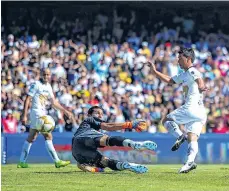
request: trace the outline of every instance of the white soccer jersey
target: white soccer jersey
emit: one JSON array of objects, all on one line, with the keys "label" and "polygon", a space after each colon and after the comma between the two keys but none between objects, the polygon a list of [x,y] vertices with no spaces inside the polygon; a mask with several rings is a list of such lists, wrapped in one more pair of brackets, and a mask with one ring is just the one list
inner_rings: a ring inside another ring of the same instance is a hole
[{"label": "white soccer jersey", "polygon": [[185,97],[185,102],[184,107],[193,108],[191,107],[197,108],[195,107],[199,106],[203,107],[203,95],[199,90],[198,85],[195,80],[202,77],[201,76],[200,72],[195,68],[191,66],[188,70],[182,73],[172,77],[172,79],[176,82],[174,83],[180,84],[182,83],[184,95]]},{"label": "white soccer jersey", "polygon": [[185,104],[175,110],[169,114],[168,113],[167,118],[172,119],[179,125],[184,123],[187,134],[189,132],[196,134],[198,136],[200,135],[202,128],[205,123],[207,118],[206,111],[203,104],[203,94],[199,92],[198,85],[195,81],[196,79],[201,78],[201,75],[199,71],[193,67],[191,67],[186,71],[180,74],[173,77],[171,78],[176,82],[174,83],[182,84],[185,96]]},{"label": "white soccer jersey", "polygon": [[30,116],[37,117],[42,116],[46,114],[46,109],[47,102],[50,98],[54,98],[54,96],[51,85],[49,83],[45,84],[44,84],[39,81],[37,81],[31,85],[29,91],[28,95],[32,97],[32,104]]}]

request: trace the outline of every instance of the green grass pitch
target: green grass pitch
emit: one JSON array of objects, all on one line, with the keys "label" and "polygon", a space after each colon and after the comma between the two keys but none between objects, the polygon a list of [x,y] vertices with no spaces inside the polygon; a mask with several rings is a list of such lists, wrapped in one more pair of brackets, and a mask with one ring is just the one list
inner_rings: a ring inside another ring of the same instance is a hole
[{"label": "green grass pitch", "polygon": [[2,191],[77,191],[75,190],[84,191],[136,191],[198,191],[229,191],[229,165],[198,165],[197,169],[187,174],[178,174],[177,172],[181,165],[149,165],[149,172],[144,174],[136,174],[128,171],[116,172],[108,170],[103,173],[89,173],[82,172],[73,164],[61,169],[56,169],[54,165],[46,164],[31,164],[29,169],[17,169],[16,164],[12,165],[2,165]]}]

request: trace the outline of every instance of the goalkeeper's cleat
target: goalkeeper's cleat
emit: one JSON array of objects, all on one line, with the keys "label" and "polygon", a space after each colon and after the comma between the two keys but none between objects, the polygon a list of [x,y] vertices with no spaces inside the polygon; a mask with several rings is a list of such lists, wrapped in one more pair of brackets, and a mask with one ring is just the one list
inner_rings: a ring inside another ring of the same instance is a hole
[{"label": "goalkeeper's cleat", "polygon": [[64,167],[70,164],[70,161],[64,161],[60,160],[56,162],[55,163],[55,167],[57,168]]},{"label": "goalkeeper's cleat", "polygon": [[99,172],[104,172],[104,168],[94,167],[90,169],[92,170],[90,172],[96,173]]},{"label": "goalkeeper's cleat", "polygon": [[17,164],[17,168],[28,168],[28,164],[24,162],[20,162]]},{"label": "goalkeeper's cleat", "polygon": [[178,138],[172,147],[171,150],[174,151],[178,150],[183,143],[185,142],[186,138],[184,135],[182,135],[179,137]]},{"label": "goalkeeper's cleat", "polygon": [[145,173],[149,170],[148,169],[146,166],[132,163],[124,162],[122,166],[123,168],[123,169],[131,171],[137,173]]},{"label": "goalkeeper's cleat", "polygon": [[157,146],[157,144],[155,142],[151,141],[145,141],[143,142],[135,142],[133,146],[135,150],[152,150],[152,151],[156,150]]},{"label": "goalkeeper's cleat", "polygon": [[196,169],[197,168],[197,164],[193,162],[188,162],[190,163],[186,163],[179,171],[179,173],[187,173],[191,171],[192,170]]}]

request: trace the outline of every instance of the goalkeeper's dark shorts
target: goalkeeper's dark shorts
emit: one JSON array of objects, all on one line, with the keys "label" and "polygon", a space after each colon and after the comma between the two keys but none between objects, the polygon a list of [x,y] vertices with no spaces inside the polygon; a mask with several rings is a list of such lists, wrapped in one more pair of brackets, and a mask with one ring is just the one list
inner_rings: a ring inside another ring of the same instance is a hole
[{"label": "goalkeeper's dark shorts", "polygon": [[79,138],[73,137],[72,142],[72,154],[76,161],[81,164],[86,164],[92,166],[100,167],[103,168],[103,167],[100,163],[101,160],[103,156],[97,149],[98,147],[98,141],[102,136],[100,137],[93,138],[87,137],[81,137]]}]

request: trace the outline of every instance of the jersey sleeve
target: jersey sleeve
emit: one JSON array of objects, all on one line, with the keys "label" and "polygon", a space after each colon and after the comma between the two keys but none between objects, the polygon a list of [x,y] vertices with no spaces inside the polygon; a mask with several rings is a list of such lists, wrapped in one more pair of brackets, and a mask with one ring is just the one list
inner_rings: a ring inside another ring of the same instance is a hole
[{"label": "jersey sleeve", "polygon": [[193,80],[195,80],[199,78],[202,78],[201,74],[197,69],[193,69],[189,71],[190,74]]},{"label": "jersey sleeve", "polygon": [[89,117],[85,120],[90,124],[91,128],[92,128],[96,130],[99,130],[101,128],[101,124],[103,121],[97,118],[91,117]]},{"label": "jersey sleeve", "polygon": [[172,78],[175,83],[178,84],[182,83],[183,77],[183,73],[181,73],[179,74],[172,77]]},{"label": "jersey sleeve", "polygon": [[38,88],[38,84],[35,82],[36,83],[32,83],[29,89],[28,95],[32,97],[34,97],[34,95],[35,95]]}]

